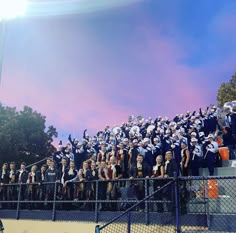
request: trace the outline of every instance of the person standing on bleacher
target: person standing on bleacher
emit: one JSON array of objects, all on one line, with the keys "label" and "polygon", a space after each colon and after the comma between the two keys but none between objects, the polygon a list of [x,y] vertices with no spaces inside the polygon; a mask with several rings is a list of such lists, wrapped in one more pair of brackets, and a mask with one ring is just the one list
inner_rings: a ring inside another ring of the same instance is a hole
[{"label": "person standing on bleacher", "polygon": [[227,147],[228,147],[229,151],[229,156],[231,160],[234,159],[235,159],[235,152],[234,154],[235,145],[236,141],[233,136],[232,133],[231,129],[228,127],[223,127],[222,131],[223,133],[223,137],[222,135],[223,141],[223,145]]},{"label": "person standing on bleacher", "polygon": [[204,160],[205,158],[207,162],[207,166],[209,171],[209,175],[212,176],[214,175],[214,167],[216,159],[216,155],[217,155],[219,148],[218,150],[218,145],[214,140],[214,136],[211,134],[209,134],[207,140],[208,138],[208,142],[206,148],[206,152],[204,156]]},{"label": "person standing on bleacher", "polygon": [[[172,180],[168,180],[168,178],[174,177],[174,176],[177,171],[177,166],[176,162],[173,158],[172,152],[171,151],[167,151],[165,154],[165,159],[164,172],[164,176],[166,179],[164,182],[164,184],[166,184]],[[174,212],[174,204],[173,206],[174,198],[174,186],[173,184],[169,184],[163,191],[163,198],[170,202],[167,205],[167,210],[170,212]]]},{"label": "person standing on bleacher", "polygon": [[[139,154],[137,157],[137,161],[135,165],[131,166],[130,173],[130,178],[131,180],[137,178],[149,178],[151,175],[151,170],[147,163],[143,162],[144,161],[143,156]],[[138,200],[142,200],[145,196],[144,181],[142,180],[137,180],[133,182],[135,193]],[[141,206],[141,209],[144,209],[144,206]]]},{"label": "person standing on bleacher", "polygon": [[[54,196],[55,184],[55,182],[60,182],[59,177],[59,173],[56,167],[54,160],[51,160],[50,165],[50,166],[47,170],[45,174],[45,183],[47,183],[46,186],[46,193],[45,204],[47,204],[47,201],[52,201]],[[51,205],[52,206],[51,202],[48,206],[49,209]]]},{"label": "person standing on bleacher", "polygon": [[191,170],[191,175],[194,176],[199,176],[199,169],[202,162],[203,153],[202,150],[201,146],[198,144],[198,140],[196,138],[192,138],[191,141],[190,149],[190,153],[191,163],[190,162]]},{"label": "person standing on bleacher", "polygon": [[230,124],[231,128],[232,134],[234,138],[235,142],[236,140],[236,106],[234,106],[232,110],[231,117],[231,126]]},{"label": "person standing on bleacher", "polygon": [[[163,186],[164,170],[163,158],[162,155],[158,155],[156,158],[156,164],[153,168],[152,173],[152,178],[156,178],[157,179],[153,180],[153,185],[154,191],[158,191],[156,190],[160,189],[158,192],[155,193],[154,198],[156,200],[161,201],[162,199],[162,192],[163,190],[159,188],[161,188]],[[163,203],[159,202],[157,202],[157,212],[163,212]]]},{"label": "person standing on bleacher", "polygon": [[[28,171],[26,169],[26,163],[24,162],[22,162],[20,166],[20,170],[16,173],[16,179],[18,183],[19,185],[20,183],[19,188],[18,192],[20,192],[21,201],[24,201],[26,199],[27,195],[27,185],[26,185],[28,178]],[[25,206],[25,204],[22,204],[22,206]],[[21,189],[20,186],[20,185],[21,185]]]}]

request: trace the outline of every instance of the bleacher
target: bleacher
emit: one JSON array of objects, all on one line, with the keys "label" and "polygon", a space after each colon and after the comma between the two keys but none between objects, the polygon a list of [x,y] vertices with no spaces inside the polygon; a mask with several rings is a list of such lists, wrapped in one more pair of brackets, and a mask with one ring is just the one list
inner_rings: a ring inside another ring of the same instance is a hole
[{"label": "bleacher", "polygon": [[[232,160],[228,159],[230,160],[222,160],[222,166],[220,167],[216,167],[214,173],[215,176],[236,176],[236,159]],[[199,172],[200,174],[200,176],[207,176],[209,175],[208,170],[207,168],[201,168]],[[236,150],[234,152],[236,155]]]},{"label": "bleacher", "polygon": [[[215,172],[216,177],[217,176],[236,176],[236,160],[224,160],[226,161],[222,161],[222,167],[216,167],[214,172]],[[201,168],[200,171],[200,176],[208,176],[209,174],[208,169],[206,168]]]}]

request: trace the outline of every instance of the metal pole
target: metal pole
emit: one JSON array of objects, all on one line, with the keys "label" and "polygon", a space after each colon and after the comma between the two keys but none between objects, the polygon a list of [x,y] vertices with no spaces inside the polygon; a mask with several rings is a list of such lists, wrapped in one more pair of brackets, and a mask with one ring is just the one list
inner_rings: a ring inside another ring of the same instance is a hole
[{"label": "metal pole", "polygon": [[131,233],[131,211],[130,211],[126,214],[128,214],[127,217],[128,217],[127,226],[127,233]]},{"label": "metal pole", "polygon": [[203,179],[204,185],[203,184],[204,190],[204,200],[205,206],[206,220],[207,226],[209,229],[211,222],[210,224],[210,219],[209,206],[209,202],[208,191],[209,181],[208,179],[206,180]]},{"label": "metal pole", "polygon": [[19,211],[20,213],[19,209],[20,211],[20,204],[21,194],[22,184],[20,183],[19,187],[18,198],[17,204],[16,217],[17,221],[18,220],[20,216]]},{"label": "metal pole", "polygon": [[98,223],[98,189],[99,181],[97,180],[95,184],[96,185],[95,194],[95,223]]},{"label": "metal pole", "polygon": [[[150,224],[149,223],[149,205],[148,200],[145,200],[145,215],[146,225]],[[148,195],[148,181],[149,180],[145,179],[145,199]]]},{"label": "metal pole", "polygon": [[54,201],[56,201],[57,187],[57,182],[55,182],[54,189],[54,193],[53,206],[52,221],[55,221],[56,219],[56,202]]},{"label": "metal pole", "polygon": [[6,33],[6,21],[4,20],[3,19],[0,23],[0,83],[1,85],[1,81],[3,66],[4,50],[5,45]]},{"label": "metal pole", "polygon": [[49,158],[45,158],[41,160],[31,164],[27,166],[26,165],[26,169],[38,164],[48,159]]},{"label": "metal pole", "polygon": [[180,207],[179,203],[180,205],[179,192],[179,177],[178,179],[177,174],[175,171],[174,176],[175,177],[174,184],[175,198],[176,214],[176,233],[180,233],[181,232],[180,217]]}]

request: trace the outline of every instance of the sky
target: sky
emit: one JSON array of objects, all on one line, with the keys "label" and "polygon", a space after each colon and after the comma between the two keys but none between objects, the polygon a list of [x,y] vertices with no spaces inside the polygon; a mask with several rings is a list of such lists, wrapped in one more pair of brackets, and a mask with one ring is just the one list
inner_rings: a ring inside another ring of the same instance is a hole
[{"label": "sky", "polygon": [[59,133],[59,138],[65,139],[70,134],[80,139],[84,129],[88,129],[88,133],[92,135],[107,126],[113,127],[127,121],[129,115],[149,117],[166,116],[171,118],[176,114],[204,108],[210,104],[216,104],[216,93],[221,83],[229,81],[236,68],[236,0],[230,0],[82,0],[31,0],[25,17],[15,19],[7,22],[7,30],[5,38],[3,69],[0,87],[0,102],[7,106],[16,107],[20,110],[26,105],[41,113],[47,117],[47,125],[54,125]]}]

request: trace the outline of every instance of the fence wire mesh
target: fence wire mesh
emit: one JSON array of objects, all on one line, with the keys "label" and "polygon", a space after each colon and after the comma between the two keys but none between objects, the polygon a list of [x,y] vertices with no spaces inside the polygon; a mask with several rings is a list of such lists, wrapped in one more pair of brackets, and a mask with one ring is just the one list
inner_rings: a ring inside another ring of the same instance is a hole
[{"label": "fence wire mesh", "polygon": [[[117,180],[85,182],[81,186],[81,182],[70,184],[66,189],[61,183],[27,184],[14,184],[2,185],[0,188],[0,210],[1,218],[34,219],[69,221],[95,222],[101,225],[108,223],[113,219],[112,224],[100,230],[103,232],[130,232],[140,233],[153,232],[176,232],[177,220],[179,221],[179,232],[189,233],[196,232],[209,232],[213,233],[220,232],[236,232],[236,177],[178,177],[167,185],[168,179],[159,180],[155,179]],[[128,229],[127,221],[131,225]],[[178,212],[178,219],[175,217]]]},{"label": "fence wire mesh", "polygon": [[[111,233],[109,232],[118,233],[143,233],[148,232],[152,233],[156,232],[171,233],[176,231],[176,221],[175,217],[176,215],[174,201],[174,190],[173,181],[171,181],[160,188],[155,184],[156,180],[134,181],[131,187],[126,188],[126,192],[128,192],[130,188],[140,195],[146,196],[146,198],[138,202],[133,200],[125,204],[129,204],[129,208],[123,213],[111,220],[111,222],[100,227],[100,232],[105,233]],[[165,198],[161,198],[160,194],[165,196]],[[152,189],[152,194],[148,195]]]},{"label": "fence wire mesh", "polygon": [[180,200],[181,220],[181,228],[182,232],[201,232],[199,231],[208,232],[236,232],[236,214],[235,216],[236,208],[236,202],[235,198],[236,194],[236,181],[233,177],[229,178],[225,177],[219,178],[215,177],[201,178],[197,178],[191,177],[180,181],[180,187],[185,187],[185,189],[180,188],[180,192],[186,196]]}]

